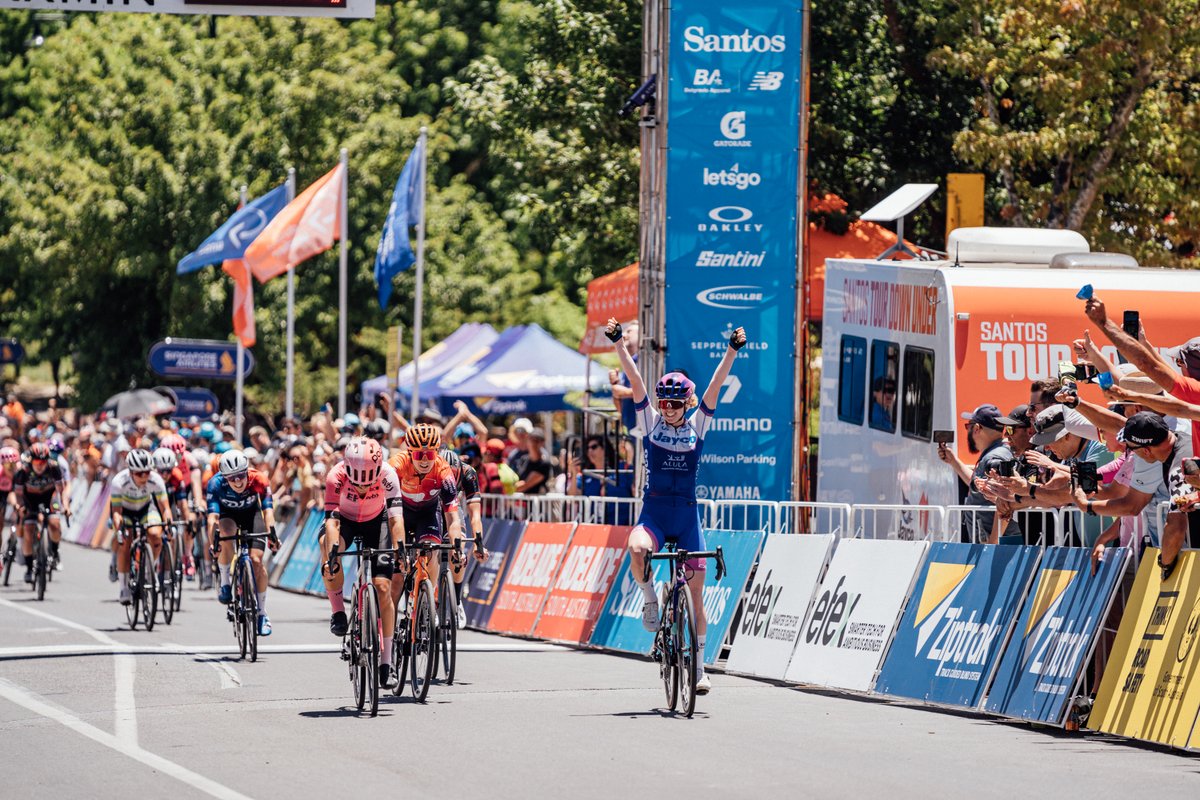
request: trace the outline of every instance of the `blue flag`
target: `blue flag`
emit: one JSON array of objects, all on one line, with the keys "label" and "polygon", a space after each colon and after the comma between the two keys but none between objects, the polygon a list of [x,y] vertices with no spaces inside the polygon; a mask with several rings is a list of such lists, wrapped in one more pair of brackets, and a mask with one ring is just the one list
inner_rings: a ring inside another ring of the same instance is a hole
[{"label": "blue flag", "polygon": [[178,263],[177,273],[181,274],[191,272],[205,266],[241,258],[247,248],[287,204],[286,183],[253,200],[230,217],[194,251],[186,256]]},{"label": "blue flag", "polygon": [[374,269],[381,309],[386,309],[392,290],[392,280],[395,275],[409,268],[416,260],[409,241],[409,228],[417,225],[423,216],[422,191],[425,138],[421,136],[406,162],[398,179],[377,251]]}]

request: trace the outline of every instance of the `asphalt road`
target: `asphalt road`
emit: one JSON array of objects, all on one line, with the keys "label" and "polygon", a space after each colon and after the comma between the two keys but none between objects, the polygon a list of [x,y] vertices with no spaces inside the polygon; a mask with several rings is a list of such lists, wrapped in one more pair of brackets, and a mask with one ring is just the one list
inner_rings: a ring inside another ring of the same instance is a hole
[{"label": "asphalt road", "polygon": [[452,686],[433,685],[426,704],[386,696],[376,719],[362,718],[353,710],[346,670],[334,651],[325,600],[272,591],[269,609],[275,628],[256,664],[235,660],[231,629],[214,597],[189,589],[173,626],[130,632],[107,576],[107,554],[68,547],[65,566],[40,604],[21,583],[0,590],[0,778],[5,796],[170,797],[317,797],[392,790],[408,797],[613,797],[632,792],[642,796],[759,797],[781,792],[808,797],[1010,797],[1017,791],[1080,797],[1152,796],[1195,797],[1200,791],[1200,759],[1096,736],[1056,734],[1017,724],[788,687],[718,674],[691,721],[665,713],[655,668],[646,660],[556,647],[469,631],[460,639],[459,680]]}]

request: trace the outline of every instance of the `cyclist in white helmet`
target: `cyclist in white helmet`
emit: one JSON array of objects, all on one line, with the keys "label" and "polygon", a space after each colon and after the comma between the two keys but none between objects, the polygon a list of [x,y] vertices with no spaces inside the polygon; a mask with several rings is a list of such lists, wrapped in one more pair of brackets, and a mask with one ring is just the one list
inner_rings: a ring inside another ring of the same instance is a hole
[{"label": "cyclist in white helmet", "polygon": [[153,458],[145,449],[133,449],[127,454],[124,469],[119,472],[112,482],[110,499],[113,528],[118,533],[117,546],[117,570],[120,583],[119,600],[124,605],[128,605],[132,598],[129,583],[132,538],[123,534],[123,525],[127,518],[139,520],[146,530],[154,557],[158,559],[162,536],[162,525],[172,522],[171,510],[167,501],[166,489],[161,477],[153,471]]}]

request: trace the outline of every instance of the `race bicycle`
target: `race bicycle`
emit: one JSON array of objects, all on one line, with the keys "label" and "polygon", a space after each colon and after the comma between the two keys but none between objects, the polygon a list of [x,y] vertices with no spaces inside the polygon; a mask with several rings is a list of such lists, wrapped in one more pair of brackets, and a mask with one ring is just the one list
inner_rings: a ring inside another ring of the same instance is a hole
[{"label": "race bicycle", "polygon": [[[440,555],[441,573],[446,578],[439,582],[438,595],[436,607],[438,614],[438,652],[441,659],[435,659],[433,679],[438,679],[439,669],[444,670],[446,685],[453,685],[456,670],[457,638],[459,602],[455,591],[451,567],[451,561],[461,561],[462,555],[458,550],[456,556],[452,558],[449,551],[442,551]],[[482,550],[481,545],[475,538],[462,538],[461,542],[476,542],[476,550]]]},{"label": "race bicycle", "polygon": [[[373,582],[373,560],[376,556],[397,554],[396,548],[378,549],[364,547],[339,553],[336,543],[332,546],[325,573],[332,576],[341,569],[340,556],[357,556],[358,564],[351,602],[351,611],[347,632],[343,640],[342,659],[347,661],[357,710],[361,711],[369,705],[369,716],[377,716],[379,697],[378,666],[382,633],[378,600]],[[397,678],[402,683],[403,676]]]},{"label": "race bicycle", "polygon": [[19,542],[20,536],[16,524],[12,524],[9,529],[9,535],[3,551],[0,555],[0,569],[3,573],[3,586],[9,586],[12,565],[16,561],[19,550]]},{"label": "race bicycle", "polygon": [[140,519],[124,517],[117,542],[123,542],[125,536],[133,535],[130,553],[129,587],[131,595],[130,603],[125,606],[128,624],[131,630],[135,629],[140,618],[143,622],[146,631],[153,631],[159,598],[159,582],[157,578],[156,560],[153,555],[147,529]]},{"label": "race bicycle", "polygon": [[256,662],[258,653],[258,612],[256,584],[250,552],[250,542],[254,540],[268,540],[274,537],[273,532],[258,534],[240,527],[232,536],[221,536],[218,530],[214,539],[214,545],[227,540],[235,542],[236,553],[231,569],[232,598],[227,610],[227,617],[233,624],[235,638],[239,646],[240,658],[244,659],[249,655],[250,661]]},{"label": "race bicycle", "polygon": [[[419,702],[424,702],[427,696],[438,654],[438,616],[434,607],[434,590],[423,556],[448,551],[461,555],[461,543],[423,542],[409,546],[406,554],[408,565],[402,598],[396,609],[396,628],[393,644],[393,661],[397,669],[397,683],[392,692],[399,697],[403,692],[405,671],[410,671],[410,682],[414,698]],[[439,583],[451,581],[446,575]]]},{"label": "race bicycle", "polygon": [[168,525],[163,525],[163,541],[161,546],[158,572],[159,580],[159,592],[162,600],[161,609],[164,623],[168,625],[172,623],[174,614],[181,606],[183,583],[182,540],[183,536],[182,522],[174,521]]},{"label": "race bicycle", "polygon": [[673,712],[679,704],[685,716],[691,718],[694,712],[696,695],[695,677],[697,664],[702,663],[704,654],[698,650],[694,611],[687,581],[695,572],[686,562],[695,559],[716,559],[716,581],[722,580],[726,570],[722,548],[718,546],[714,551],[692,552],[677,549],[673,543],[668,543],[664,552],[652,554],[645,561],[644,581],[651,580],[652,560],[664,560],[672,562],[672,577],[662,588],[660,605],[661,615],[651,654],[652,658],[658,663],[666,694],[668,710]]}]

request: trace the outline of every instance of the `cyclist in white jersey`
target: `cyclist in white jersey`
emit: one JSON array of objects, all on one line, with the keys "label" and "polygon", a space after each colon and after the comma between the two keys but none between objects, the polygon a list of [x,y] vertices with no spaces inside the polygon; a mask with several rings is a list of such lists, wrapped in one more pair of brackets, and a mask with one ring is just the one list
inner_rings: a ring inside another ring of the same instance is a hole
[{"label": "cyclist in white jersey", "polygon": [[154,558],[158,559],[162,538],[162,525],[171,523],[172,517],[164,482],[160,476],[152,470],[152,455],[144,449],[138,449],[129,451],[126,461],[127,467],[117,474],[112,483],[110,500],[113,528],[117,533],[117,568],[120,585],[119,600],[125,606],[132,600],[129,583],[132,539],[122,534],[122,525],[125,517],[136,518],[145,526]]},{"label": "cyclist in white jersey", "polygon": [[[622,338],[621,326],[614,317],[609,319],[605,335],[613,342],[622,367],[629,380],[635,409],[644,438],[647,471],[642,510],[628,540],[632,574],[644,594],[643,625],[648,631],[658,631],[659,605],[652,581],[643,581],[645,558],[672,539],[682,551],[699,552],[706,549],[700,523],[696,492],[696,478],[706,433],[713,417],[721,389],[741,348],[746,344],[745,330],[739,327],[730,334],[727,348],[702,398],[697,402],[694,383],[682,372],[670,372],[662,376],[655,388],[658,410],[650,405],[645,384]],[[703,655],[707,625],[703,600],[703,588],[706,560],[698,559],[686,562],[690,569],[688,583],[695,612],[698,651]],[[701,658],[696,659],[696,694],[705,694],[712,688]],[[698,405],[696,411],[689,416],[688,410]]]}]

